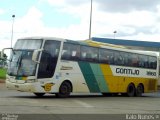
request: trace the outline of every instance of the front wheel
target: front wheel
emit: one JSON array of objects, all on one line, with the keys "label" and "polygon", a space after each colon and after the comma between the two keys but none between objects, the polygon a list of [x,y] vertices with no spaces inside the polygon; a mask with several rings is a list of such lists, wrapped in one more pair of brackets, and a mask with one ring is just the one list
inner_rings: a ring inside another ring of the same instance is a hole
[{"label": "front wheel", "polygon": [[70,96],[71,91],[72,87],[71,89],[71,84],[68,82],[63,82],[60,87],[59,89],[59,93],[56,93],[56,96],[61,98],[65,98]]}]

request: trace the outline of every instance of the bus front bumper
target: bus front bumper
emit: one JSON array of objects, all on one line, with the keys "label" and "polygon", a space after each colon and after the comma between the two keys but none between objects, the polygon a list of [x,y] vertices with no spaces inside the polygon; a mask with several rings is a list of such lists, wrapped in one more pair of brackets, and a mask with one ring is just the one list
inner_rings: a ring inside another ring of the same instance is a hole
[{"label": "bus front bumper", "polygon": [[35,87],[33,84],[34,83],[26,83],[22,84],[18,83],[14,83],[6,80],[6,87],[11,90],[15,90],[25,92],[36,92]]}]

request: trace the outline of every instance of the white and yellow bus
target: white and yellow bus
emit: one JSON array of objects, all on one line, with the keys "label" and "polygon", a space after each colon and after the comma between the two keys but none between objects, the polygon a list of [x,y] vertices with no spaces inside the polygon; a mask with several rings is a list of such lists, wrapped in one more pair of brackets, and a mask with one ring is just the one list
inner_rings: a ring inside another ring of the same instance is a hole
[{"label": "white and yellow bus", "polygon": [[73,41],[65,39],[54,38],[44,37],[27,37],[29,38],[18,39],[13,49],[12,48],[12,53],[8,68],[6,79],[6,84],[7,88],[20,91],[31,92],[38,96],[43,96],[45,93],[54,94],[59,97],[68,97],[72,93],[102,93],[103,95],[107,95],[113,93],[120,93],[125,94],[129,96],[140,96],[144,93],[151,92],[155,92],[157,89],[157,84],[159,69],[158,55],[155,53],[137,51],[111,46],[106,46],[105,44],[91,41],[90,40],[84,41]]}]

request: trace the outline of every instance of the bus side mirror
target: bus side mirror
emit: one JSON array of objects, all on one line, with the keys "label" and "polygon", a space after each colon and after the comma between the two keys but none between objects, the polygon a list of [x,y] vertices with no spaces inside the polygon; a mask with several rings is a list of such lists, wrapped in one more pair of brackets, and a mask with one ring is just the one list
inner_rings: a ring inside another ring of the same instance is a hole
[{"label": "bus side mirror", "polygon": [[[5,57],[4,55],[6,54],[4,53],[6,49],[7,50],[11,50],[11,53],[12,51],[14,55],[14,52],[13,48],[6,48],[2,49],[0,58],[3,59],[7,59],[5,60],[12,61],[6,58]],[[6,57],[7,57],[7,56],[6,55]]]},{"label": "bus side mirror", "polygon": [[0,58],[3,59],[4,59],[4,51],[2,50]]},{"label": "bus side mirror", "polygon": [[39,64],[40,63],[39,60],[39,56],[41,51],[42,53],[43,49],[37,49],[39,50],[34,50],[32,57],[32,61],[33,61]]}]

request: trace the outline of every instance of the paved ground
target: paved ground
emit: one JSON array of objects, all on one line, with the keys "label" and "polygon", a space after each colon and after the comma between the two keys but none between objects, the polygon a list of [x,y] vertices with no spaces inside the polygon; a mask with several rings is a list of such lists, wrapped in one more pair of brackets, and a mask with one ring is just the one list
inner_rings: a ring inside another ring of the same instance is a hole
[{"label": "paved ground", "polygon": [[61,98],[57,98],[53,95],[47,95],[42,98],[38,98],[31,93],[21,92],[11,90],[7,90],[4,83],[0,83],[0,120],[112,120],[130,120],[132,119],[137,120],[141,119],[146,120],[154,119],[152,120],[159,120],[160,118],[160,94],[159,92],[152,94],[144,94],[143,97],[125,97],[121,96],[109,97],[103,97],[102,95],[98,94],[91,95],[83,94],[73,94],[71,97],[63,99]]},{"label": "paved ground", "polygon": [[20,92],[16,91],[7,90],[5,87],[5,84],[0,83],[0,113],[5,113],[26,114],[127,114],[132,113],[130,114],[139,113],[149,114],[153,113],[156,114],[160,114],[160,93],[148,94],[143,95],[143,97],[124,97],[120,96],[112,97],[104,97],[100,95],[73,95],[69,98],[61,99],[63,98],[57,98],[53,95],[46,95],[46,96],[42,98],[38,98],[31,93]]}]

